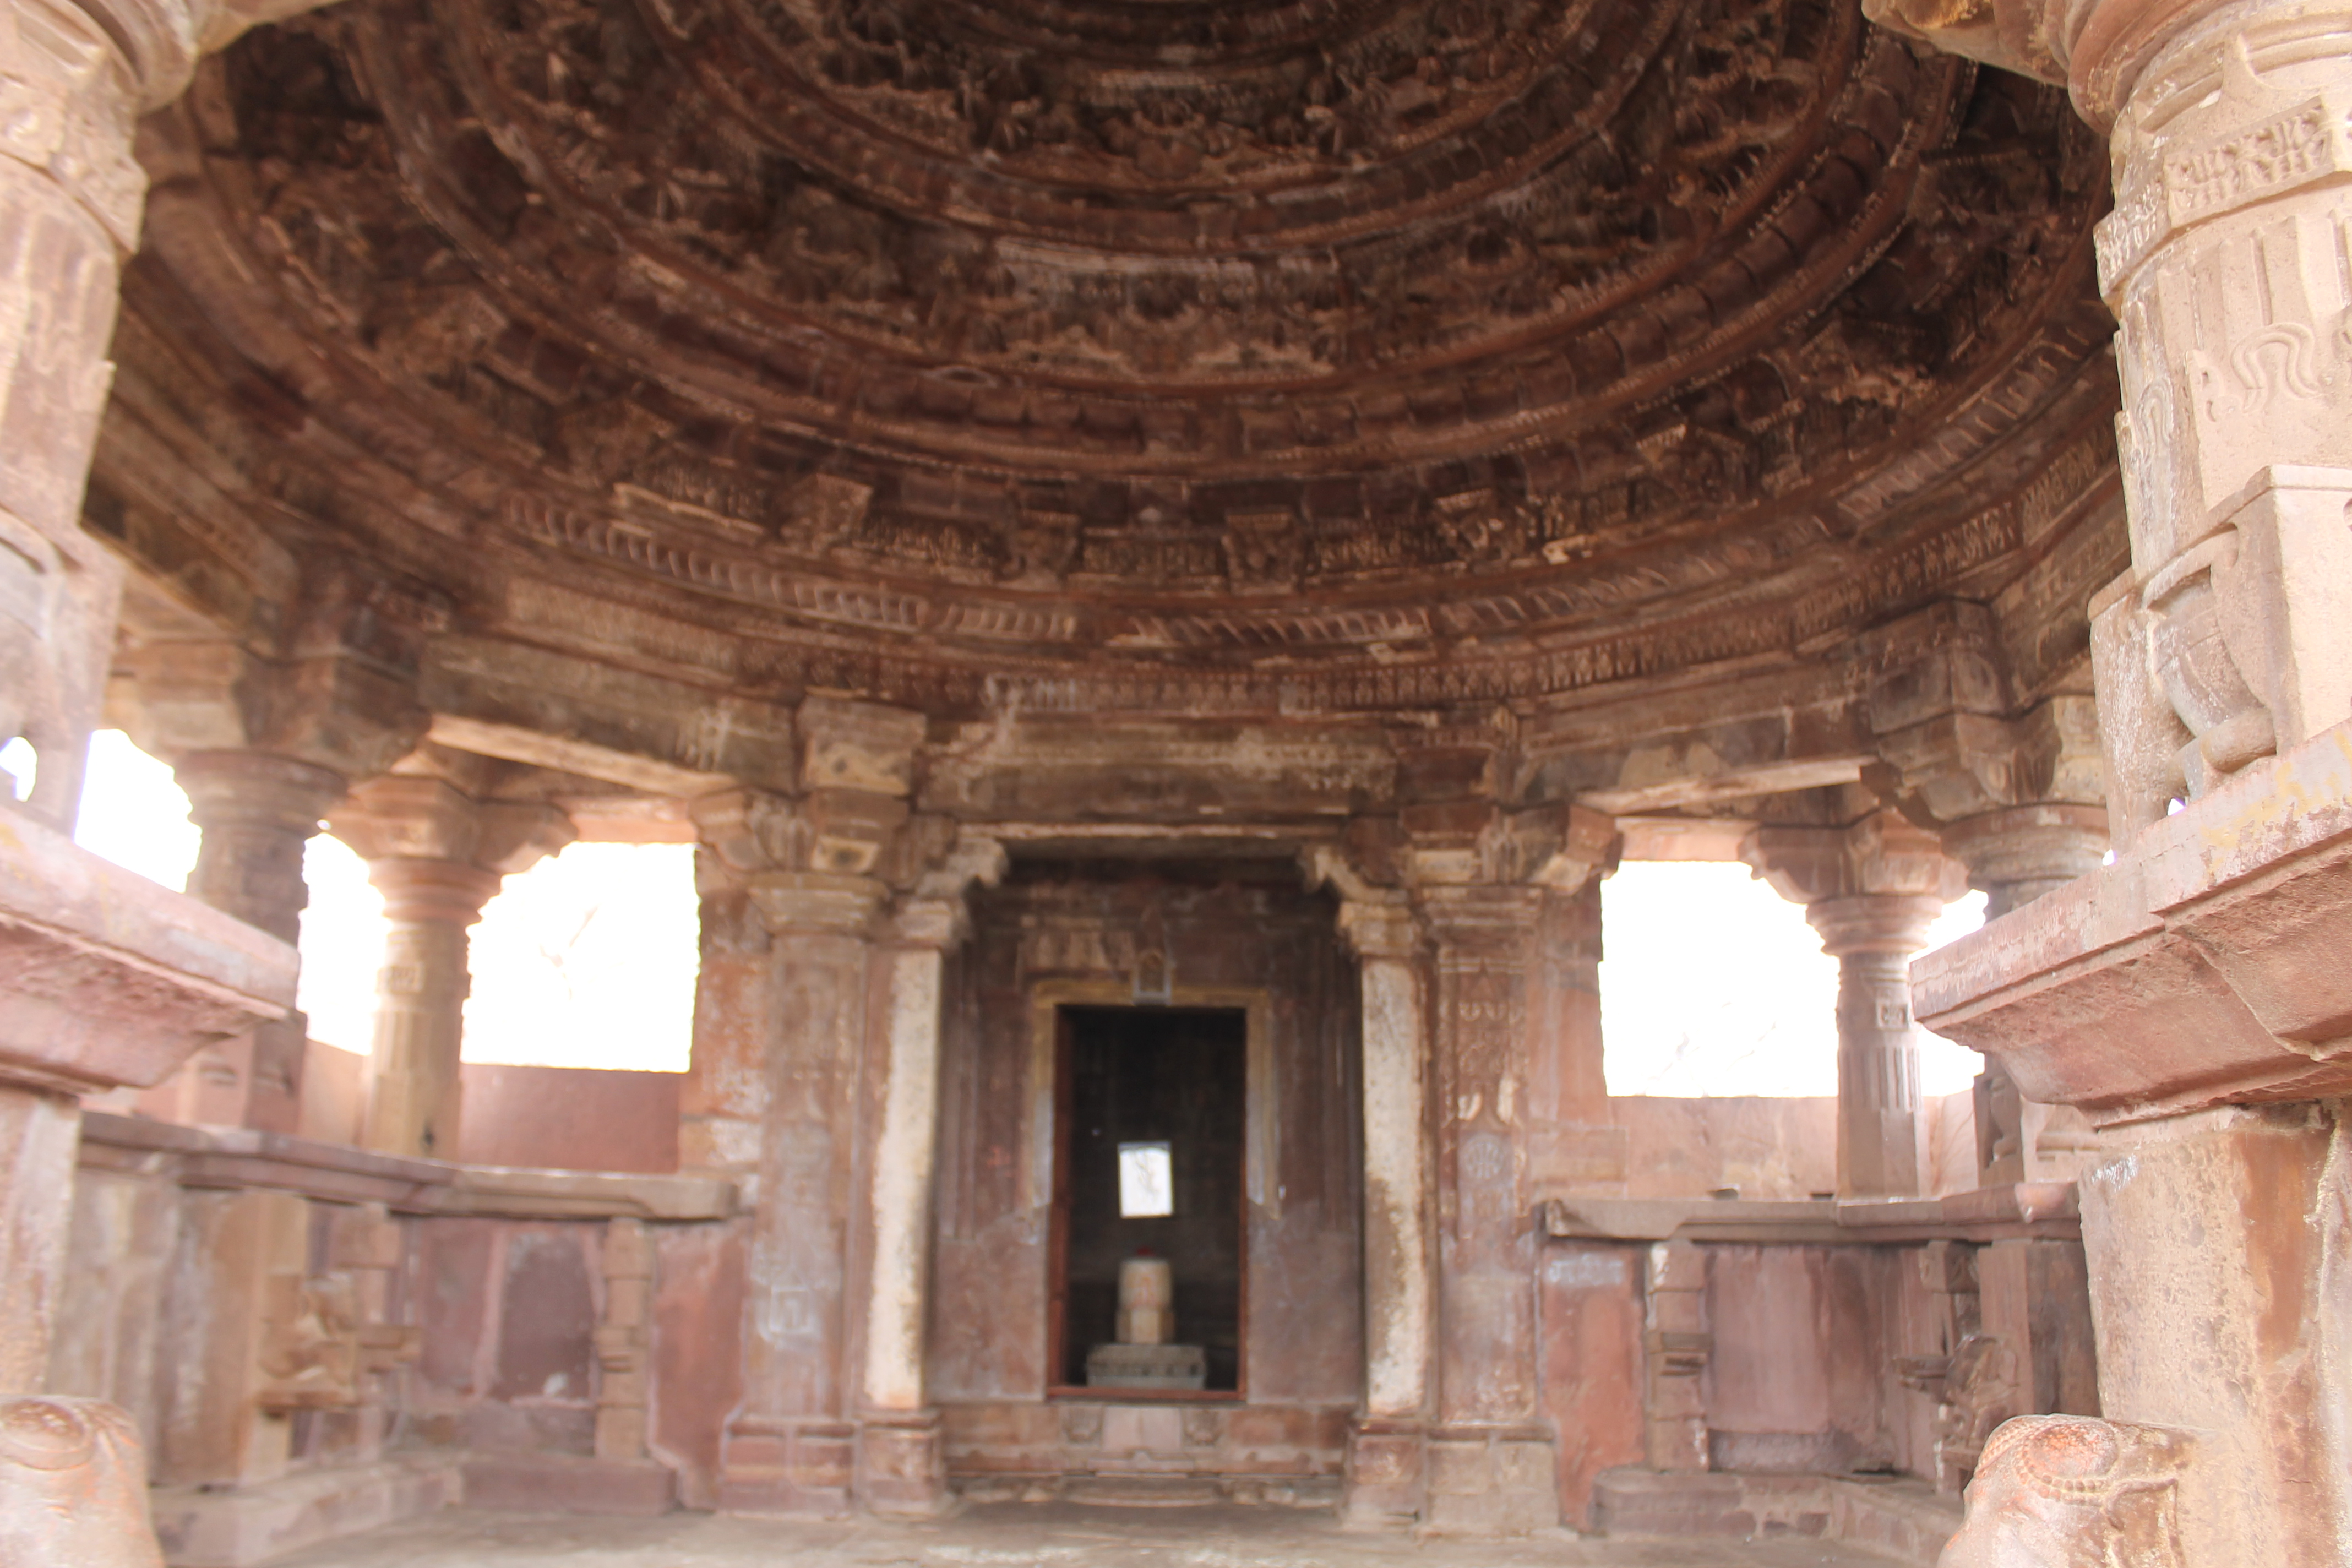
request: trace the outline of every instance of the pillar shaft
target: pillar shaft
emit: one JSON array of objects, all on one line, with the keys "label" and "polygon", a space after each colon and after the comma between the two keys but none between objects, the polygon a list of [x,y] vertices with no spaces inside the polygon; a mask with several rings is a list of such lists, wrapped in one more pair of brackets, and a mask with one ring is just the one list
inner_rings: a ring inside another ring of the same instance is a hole
[{"label": "pillar shaft", "polygon": [[1839,1055],[1839,1185],[1842,1197],[1916,1196],[1927,1188],[1926,1128],[1920,1115],[1918,1045],[1913,1019],[1907,966],[1943,906],[1937,898],[1866,895],[1820,901],[1808,907],[1808,917],[1823,936],[1824,950],[1840,961],[1840,984],[1836,1016]]},{"label": "pillar shaft", "polygon": [[364,784],[331,819],[332,831],[368,860],[371,881],[384,897],[389,929],[379,985],[364,1137],[367,1147],[389,1153],[456,1160],[460,1147],[463,1009],[470,986],[467,932],[508,875],[520,872],[572,840],[572,827],[559,811],[536,803],[475,800],[436,776],[403,771]]},{"label": "pillar shaft", "polygon": [[855,1472],[855,1430],[849,1388],[846,1248],[852,1214],[859,1077],[866,1037],[871,925],[887,890],[870,878],[781,870],[750,878],[750,896],[770,932],[766,1070],[771,1093],[761,1133],[757,1201],[748,1266],[749,1312],[741,1412],[730,1427],[722,1462],[721,1507],[745,1510],[839,1511],[850,1505]]},{"label": "pillar shaft", "polygon": [[79,1100],[12,1083],[0,1083],[0,1397],[39,1393],[45,1386],[55,1309],[61,1291],[80,1116]]},{"label": "pillar shaft", "polygon": [[924,1407],[923,1321],[930,1192],[936,1156],[936,1123],[943,953],[936,945],[899,946],[888,953],[886,967],[882,1108],[873,1154],[869,1200],[873,1241],[869,1285],[865,1383],[866,1404],[876,1411],[913,1412]]},{"label": "pillar shaft", "polygon": [[389,928],[379,981],[364,1146],[385,1152],[446,1159],[458,1158],[464,1005],[470,990],[468,931],[503,879],[498,873],[459,862],[393,858],[370,863],[371,881],[384,894]]},{"label": "pillar shaft", "polygon": [[1400,900],[1343,902],[1339,927],[1360,957],[1364,1191],[1365,1384],[1363,1413],[1352,1433],[1348,1459],[1348,1512],[1360,1520],[1414,1519],[1424,1508],[1425,1420],[1429,1411],[1434,1290],[1425,1068],[1429,1047],[1424,982],[1416,956],[1419,937],[1411,911]]},{"label": "pillar shaft", "polygon": [[994,881],[1004,864],[1001,847],[986,840],[969,847],[957,866],[935,877],[931,893],[904,901],[893,922],[892,940],[880,954],[879,1016],[869,1055],[868,1100],[876,1131],[865,1159],[868,1197],[864,1366],[857,1489],[860,1502],[876,1512],[933,1515],[947,1506],[945,1464],[937,1413],[929,1405],[926,1366],[930,1284],[929,1263],[938,1137],[938,1103],[947,952],[965,932],[962,885],[971,875]]}]

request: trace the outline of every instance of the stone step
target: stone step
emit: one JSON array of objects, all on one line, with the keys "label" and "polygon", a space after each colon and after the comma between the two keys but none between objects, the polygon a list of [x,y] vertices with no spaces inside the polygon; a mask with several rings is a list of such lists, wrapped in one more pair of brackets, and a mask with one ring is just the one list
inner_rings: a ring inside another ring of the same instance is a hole
[{"label": "stone step", "polygon": [[1746,1540],[1803,1535],[1854,1545],[1896,1561],[1931,1568],[1962,1520],[1958,1500],[1938,1496],[1927,1483],[1907,1478],[1733,1472],[1663,1472],[1627,1468],[1607,1471],[1596,1479],[1593,1502],[1594,1529],[1608,1536],[1729,1537]]}]

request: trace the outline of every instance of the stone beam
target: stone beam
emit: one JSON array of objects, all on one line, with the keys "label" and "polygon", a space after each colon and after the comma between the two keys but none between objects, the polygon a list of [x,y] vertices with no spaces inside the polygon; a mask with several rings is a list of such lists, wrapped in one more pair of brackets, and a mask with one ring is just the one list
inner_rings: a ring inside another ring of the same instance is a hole
[{"label": "stone beam", "polygon": [[661,676],[515,642],[467,636],[436,636],[426,652],[419,683],[420,700],[434,713],[434,739],[455,749],[551,767],[654,793],[690,796],[734,786],[789,792],[795,787],[798,758],[790,707],[744,700]]}]

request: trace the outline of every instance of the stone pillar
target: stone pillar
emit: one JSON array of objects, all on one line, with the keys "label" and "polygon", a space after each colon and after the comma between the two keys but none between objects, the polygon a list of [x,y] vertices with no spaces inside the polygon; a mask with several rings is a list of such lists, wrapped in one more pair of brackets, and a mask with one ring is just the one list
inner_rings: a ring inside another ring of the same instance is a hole
[{"label": "stone pillar", "polygon": [[761,1130],[756,1205],[747,1268],[749,1301],[742,1406],[724,1438],[719,1505],[726,1511],[845,1513],[853,1501],[855,1447],[846,1359],[846,1244],[852,1212],[858,1075],[866,1035],[867,983],[876,921],[888,890],[876,879],[821,872],[773,871],[755,874],[748,891],[771,941],[772,987],[767,1077],[771,1096]]},{"label": "stone pillar", "polygon": [[979,838],[961,840],[948,865],[928,876],[898,906],[880,955],[879,1015],[868,1055],[868,1107],[876,1130],[866,1159],[868,1277],[865,1295],[865,1350],[856,1488],[861,1505],[877,1513],[923,1516],[941,1512],[948,1500],[938,1413],[929,1403],[926,1380],[932,1197],[937,1149],[937,1107],[946,953],[967,933],[964,888],[974,879],[994,884],[1007,861],[1001,845]]},{"label": "stone pillar", "polygon": [[[304,847],[351,785],[381,773],[411,751],[429,722],[404,678],[362,666],[354,656],[329,653],[292,661],[262,660],[237,645],[213,641],[146,645],[133,653],[123,689],[126,722],[138,744],[171,763],[204,837],[187,891],[289,943],[296,941],[309,893],[303,877]],[[241,1090],[244,1124],[289,1133],[298,1124],[308,1021],[299,1014],[255,1032]]]},{"label": "stone pillar", "polygon": [[112,655],[121,566],[79,528],[83,489],[111,374],[105,356],[117,310],[120,264],[136,247],[146,180],[131,153],[135,121],[184,89],[201,47],[219,47],[254,17],[252,8],[165,0],[13,0],[0,19],[0,743],[22,736],[39,752],[38,779],[27,800],[0,806],[0,1556],[11,1561],[147,1568],[160,1561],[147,1517],[143,1464],[129,1417],[100,1402],[38,1398],[68,1212],[81,1095],[120,1086],[153,1086],[204,1039],[283,1016],[292,1003],[292,956],[280,944],[164,897],[142,879],[99,867],[68,842],[84,758]]},{"label": "stone pillar", "polygon": [[[1891,26],[2068,87],[2079,111],[2112,134],[2117,205],[2099,232],[2101,287],[2118,321],[2119,421],[2133,566],[2093,602],[2093,658],[2118,858],[2115,867],[1921,966],[1942,1028],[2001,1054],[2022,1088],[2084,1106],[2105,1123],[2098,1157],[2080,1179],[2105,1423],[2056,1424],[1994,1440],[2035,1463],[1985,1461],[1948,1563],[2006,1563],[2027,1547],[2116,1563],[2259,1562],[2312,1568],[2352,1556],[2352,1395],[2345,1369],[2344,1272],[2352,1249],[2343,1191],[2341,953],[2347,950],[2341,867],[2318,847],[2352,815],[2352,345],[2341,330],[2352,296],[2342,237],[2352,217],[2352,9],[2339,1],[1999,0],[1969,10],[1878,0]],[[2153,1523],[2108,1506],[2126,1486],[2164,1507]]]},{"label": "stone pillar", "polygon": [[362,787],[331,817],[332,831],[369,862],[370,880],[384,896],[389,924],[371,1059],[363,1146],[387,1153],[454,1160],[459,1148],[463,1007],[469,987],[467,932],[507,875],[520,872],[572,840],[572,826],[557,809],[537,804],[474,801],[437,778],[396,773]]},{"label": "stone pillar", "polygon": [[1945,903],[1966,890],[1962,867],[1944,856],[1937,837],[1891,812],[1879,812],[1846,828],[1759,828],[1742,844],[1742,858],[1782,896],[1805,906],[1808,918],[1841,966],[1837,1022],[1839,1047],[1839,1189],[1841,1197],[1900,1197],[1920,1194],[1927,1173],[1925,1123],[1920,1116],[1917,1051],[1907,966]]},{"label": "stone pillar", "polygon": [[1351,1428],[1347,1459],[1345,1507],[1349,1518],[1367,1522],[1417,1520],[1425,1509],[1426,1425],[1431,1407],[1434,1294],[1426,1068],[1430,1047],[1421,933],[1402,894],[1361,889],[1340,903],[1339,930],[1360,962],[1364,1161],[1365,1379],[1362,1408]]},{"label": "stone pillar", "polygon": [[[2079,803],[2045,802],[1998,809],[1949,825],[1940,835],[1944,849],[1967,867],[1971,886],[1986,892],[1988,921],[2022,907],[2100,868],[2108,848],[2105,808]],[[2044,1105],[2024,1099],[2000,1060],[1989,1055],[1975,1087],[1974,1110],[1979,1186],[2074,1179],[2095,1142],[2087,1119],[2072,1107]]]},{"label": "stone pillar", "polygon": [[[1588,924],[1574,907],[1615,849],[1609,818],[1569,805],[1507,808],[1475,794],[1406,806],[1396,819],[1356,823],[1346,855],[1328,850],[1314,864],[1343,894],[1343,921],[1363,961],[1367,1183],[1368,1377],[1365,1411],[1351,1447],[1350,1511],[1373,1518],[1419,1512],[1433,1528],[1510,1532],[1554,1527],[1561,1517],[1554,1434],[1541,1416],[1535,1295],[1537,1212],[1555,1145],[1583,1131],[1569,1117],[1605,1117],[1605,1097],[1580,1091],[1599,1086],[1597,1005],[1571,939]],[[1418,761],[1433,782],[1459,780],[1461,756],[1427,751]],[[1491,785],[1501,769],[1473,748],[1463,752]]]},{"label": "stone pillar", "polygon": [[1712,1338],[1706,1314],[1706,1268],[1705,1253],[1691,1241],[1653,1243],[1645,1262],[1643,1343],[1645,1454],[1650,1468],[1661,1471],[1706,1471],[1712,1465],[1703,1380],[1712,1352]]},{"label": "stone pillar", "polygon": [[151,1087],[173,1071],[202,1041],[282,1015],[293,1000],[296,957],[285,944],[86,853],[35,816],[0,805],[0,1561],[152,1565],[156,1561],[137,1438],[126,1415],[97,1401],[42,1399],[69,1230],[81,1097],[122,1086]]},{"label": "stone pillar", "polygon": [[[914,754],[926,729],[920,715],[835,699],[809,699],[798,712],[802,795],[793,801],[740,791],[694,803],[694,816],[710,852],[700,864],[706,901],[739,891],[764,939],[763,973],[745,993],[760,1001],[759,1034],[740,1043],[759,1052],[752,1068],[763,1084],[749,1260],[742,1401],[722,1443],[719,1506],[730,1511],[845,1513],[857,1497],[858,1420],[866,1381],[852,1355],[870,1278],[855,1272],[852,1239],[866,1235],[874,1212],[858,1202],[866,1089],[874,1021],[887,1013],[872,1004],[882,916],[905,853]],[[696,1051],[702,1052],[707,1017],[698,1001]],[[890,1398],[906,1397],[893,1365]]]}]

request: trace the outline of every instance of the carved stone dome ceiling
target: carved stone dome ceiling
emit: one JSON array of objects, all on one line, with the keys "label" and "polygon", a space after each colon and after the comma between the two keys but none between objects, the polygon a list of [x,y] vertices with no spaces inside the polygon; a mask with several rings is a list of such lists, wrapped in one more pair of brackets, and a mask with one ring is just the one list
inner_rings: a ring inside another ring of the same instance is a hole
[{"label": "carved stone dome ceiling", "polygon": [[2105,187],[2104,152],[2056,93],[1875,33],[1850,3],[1790,0],[353,0],[242,40],[147,137],[158,185],[121,347],[130,417],[200,430],[208,458],[166,478],[162,442],[110,434],[100,489],[184,508],[226,463],[279,531],[362,551],[488,626],[577,594],[642,606],[762,648],[772,678],[968,699],[984,679],[1154,673],[1228,684],[1231,700],[1367,706],[1565,689],[1697,658],[1803,649],[2023,560],[2018,497],[2072,445],[2104,469],[2114,395],[2087,237]]}]

